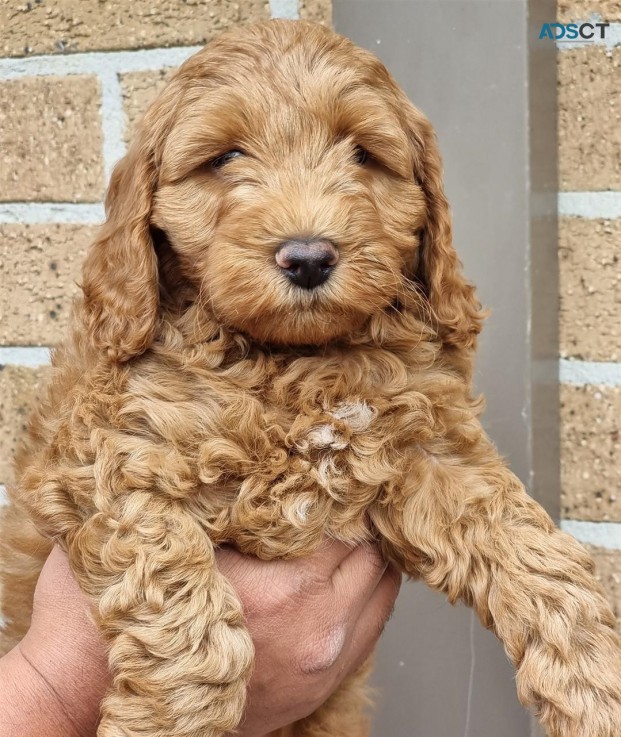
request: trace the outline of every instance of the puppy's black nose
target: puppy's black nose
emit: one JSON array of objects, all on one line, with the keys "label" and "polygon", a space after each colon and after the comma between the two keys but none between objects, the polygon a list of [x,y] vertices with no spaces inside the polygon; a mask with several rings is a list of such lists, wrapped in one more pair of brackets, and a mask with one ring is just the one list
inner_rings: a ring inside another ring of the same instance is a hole
[{"label": "puppy's black nose", "polygon": [[303,288],[311,290],[325,282],[330,275],[339,258],[339,254],[335,244],[326,239],[310,239],[306,240],[292,240],[282,243],[277,250],[275,256],[276,263],[286,274],[293,283]]}]

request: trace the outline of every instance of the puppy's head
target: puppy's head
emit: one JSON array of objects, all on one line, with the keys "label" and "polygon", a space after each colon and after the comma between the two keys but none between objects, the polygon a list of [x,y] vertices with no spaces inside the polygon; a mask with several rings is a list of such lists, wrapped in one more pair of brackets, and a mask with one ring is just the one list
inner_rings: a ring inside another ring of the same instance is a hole
[{"label": "puppy's head", "polygon": [[460,347],[471,346],[481,323],[473,289],[464,281],[452,243],[448,208],[442,187],[440,162],[431,125],[407,100],[381,63],[374,56],[321,26],[303,22],[274,21],[228,32],[185,63],[145,117],[127,156],[115,169],[107,200],[108,218],[102,237],[92,250],[84,270],[84,303],[94,341],[120,361],[144,351],[154,335],[158,312],[158,260],[152,239],[154,231],[164,240],[195,300],[227,327],[243,332],[257,341],[280,344],[323,344],[355,334],[374,314],[401,302],[403,294],[417,292],[444,343]]}]

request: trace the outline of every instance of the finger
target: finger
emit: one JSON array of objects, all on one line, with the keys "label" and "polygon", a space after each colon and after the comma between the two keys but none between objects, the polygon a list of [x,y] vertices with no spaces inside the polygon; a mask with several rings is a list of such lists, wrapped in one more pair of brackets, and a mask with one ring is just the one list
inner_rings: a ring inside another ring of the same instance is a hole
[{"label": "finger", "polygon": [[252,594],[258,588],[267,584],[270,575],[269,562],[260,560],[253,556],[241,553],[233,547],[227,545],[216,549],[216,561],[218,569],[232,585],[245,606],[249,603],[247,594]]},{"label": "finger", "polygon": [[65,600],[81,596],[79,588],[71,570],[67,555],[58,546],[54,546],[44,564],[41,570],[35,592],[35,603],[39,604],[42,600],[56,602],[62,606]]},{"label": "finger", "polygon": [[230,570],[238,566],[247,556],[246,556],[233,547],[226,545],[216,549],[216,556],[218,567],[224,575]]},{"label": "finger", "polygon": [[362,544],[357,547],[342,562],[332,576],[333,589],[340,605],[347,609],[351,616],[358,616],[384,576],[388,566],[377,544]]},{"label": "finger", "polygon": [[54,545],[51,550],[47,558],[45,563],[48,567],[64,571],[66,573],[69,569],[68,556],[58,545]]},{"label": "finger", "polygon": [[311,555],[304,559],[301,559],[304,566],[312,569],[320,578],[331,579],[340,566],[356,552],[357,548],[343,542],[330,538],[326,538],[319,547]]},{"label": "finger", "polygon": [[345,670],[347,674],[355,672],[370,656],[394,609],[395,604],[401,585],[401,572],[391,563],[363,608],[354,626],[351,636],[348,640],[343,654],[345,663]]},{"label": "finger", "polygon": [[[267,569],[272,565],[282,568],[287,566],[294,570],[301,567],[314,573],[318,579],[329,580],[344,560],[354,552],[356,548],[342,542],[326,537],[319,547],[312,554],[300,558],[285,560],[263,561],[263,566]],[[253,557],[241,553],[233,547],[229,546],[218,547],[217,554],[218,567],[226,576],[230,572],[244,567],[248,559],[257,560]]]}]

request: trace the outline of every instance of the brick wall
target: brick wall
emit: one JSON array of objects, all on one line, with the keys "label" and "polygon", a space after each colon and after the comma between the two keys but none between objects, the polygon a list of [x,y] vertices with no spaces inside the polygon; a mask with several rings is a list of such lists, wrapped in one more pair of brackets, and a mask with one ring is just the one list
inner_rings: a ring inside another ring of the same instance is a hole
[{"label": "brick wall", "polygon": [[[24,425],[48,359],[46,347],[62,338],[82,256],[101,217],[104,186],[114,163],[122,155],[136,119],[165,82],[173,69],[222,28],[272,15],[305,17],[330,23],[331,0],[106,0],[38,0],[19,2],[0,4],[0,292],[0,485],[10,479],[10,456]],[[559,54],[560,225],[563,526],[592,547],[602,577],[621,616],[621,488],[619,419],[621,415],[621,277],[619,242],[621,234],[621,108],[619,77],[621,61],[621,1],[600,0],[596,8],[611,25],[607,44],[566,47]],[[587,19],[596,4],[582,0],[559,0],[559,21]]]},{"label": "brick wall", "polygon": [[581,46],[567,44],[559,45],[558,63],[559,147],[559,254],[560,280],[561,426],[562,526],[590,546],[621,625],[621,183],[621,1],[605,0],[595,3],[584,0],[558,0],[558,21],[563,22],[586,20],[595,9],[609,23],[606,42]]}]

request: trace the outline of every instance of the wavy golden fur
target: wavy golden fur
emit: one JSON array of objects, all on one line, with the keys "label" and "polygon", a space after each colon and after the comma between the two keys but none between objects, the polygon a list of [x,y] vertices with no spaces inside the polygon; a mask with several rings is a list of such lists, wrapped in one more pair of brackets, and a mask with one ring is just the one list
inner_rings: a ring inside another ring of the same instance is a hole
[{"label": "wavy golden fur", "polygon": [[[325,28],[305,22],[274,21],[227,32],[185,63],[147,113],[127,155],[115,169],[107,198],[107,222],[86,261],[70,338],[53,354],[53,379],[31,422],[30,439],[19,455],[13,501],[3,522],[3,580],[6,591],[7,645],[24,634],[26,601],[51,540],[66,549],[79,584],[95,605],[95,616],[109,647],[114,684],[103,703],[99,736],[216,737],[237,726],[254,654],[238,598],[214,563],[214,548],[226,541],[262,558],[301,556],[314,550],[326,534],[350,542],[380,538],[385,555],[410,575],[475,608],[484,626],[494,629],[516,667],[519,696],[554,737],[618,737],[621,732],[621,648],[611,614],[584,549],[558,529],[506,467],[480,426],[481,401],[472,395],[471,364],[482,315],[472,287],[464,279],[451,239],[451,226],[434,132],[375,57]],[[278,244],[293,238],[324,238],[338,245],[340,259],[327,282],[312,291],[292,286],[273,261]],[[355,714],[363,699],[362,676],[344,685],[320,711],[286,731],[299,737],[359,737],[366,732]]]}]

